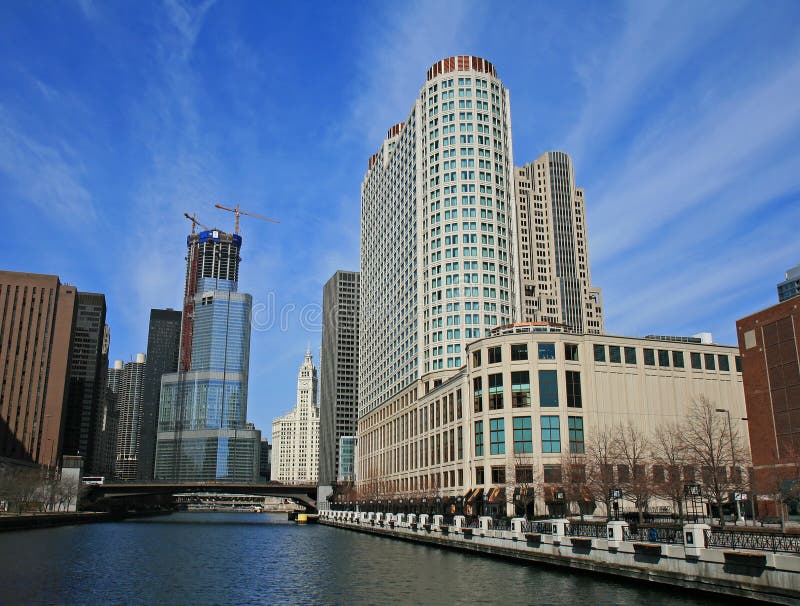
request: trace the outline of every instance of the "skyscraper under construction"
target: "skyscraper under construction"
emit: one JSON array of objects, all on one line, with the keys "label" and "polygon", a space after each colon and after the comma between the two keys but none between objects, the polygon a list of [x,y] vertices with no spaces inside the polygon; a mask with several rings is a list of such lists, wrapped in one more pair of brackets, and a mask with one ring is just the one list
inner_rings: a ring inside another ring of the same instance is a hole
[{"label": "skyscraper under construction", "polygon": [[215,229],[189,235],[178,373],[166,374],[162,376],[154,478],[181,481],[254,481],[258,476],[260,431],[246,428],[247,394],[252,297],[237,291],[242,238]]}]

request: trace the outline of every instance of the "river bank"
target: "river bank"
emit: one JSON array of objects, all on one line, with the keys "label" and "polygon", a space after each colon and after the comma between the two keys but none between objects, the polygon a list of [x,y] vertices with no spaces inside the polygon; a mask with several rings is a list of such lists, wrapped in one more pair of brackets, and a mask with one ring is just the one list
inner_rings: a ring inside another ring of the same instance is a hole
[{"label": "river bank", "polygon": [[145,512],[54,512],[14,514],[0,515],[0,532],[50,528],[70,525],[120,521],[125,519],[169,515],[171,511],[147,511]]},{"label": "river bank", "polygon": [[323,513],[318,521],[324,525],[449,549],[586,572],[681,588],[700,594],[716,594],[780,604],[797,604],[800,597],[800,555],[740,550],[709,549],[697,546],[699,541],[689,544],[666,544],[608,539],[604,535],[593,538],[566,536],[563,525],[558,532],[527,533],[485,528],[466,528],[428,523],[386,522],[373,519],[362,519],[361,514],[345,514],[339,518]]}]

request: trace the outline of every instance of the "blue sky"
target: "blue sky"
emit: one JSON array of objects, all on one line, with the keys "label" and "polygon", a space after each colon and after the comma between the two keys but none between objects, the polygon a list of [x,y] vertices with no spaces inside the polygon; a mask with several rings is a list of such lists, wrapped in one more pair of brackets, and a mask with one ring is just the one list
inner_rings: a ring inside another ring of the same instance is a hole
[{"label": "blue sky", "polygon": [[519,165],[552,148],[573,155],[577,183],[586,190],[593,284],[603,288],[607,333],[628,335],[713,333],[717,342],[735,344],[735,319],[777,302],[775,285],[800,258],[797,229],[800,218],[800,3],[790,1],[734,2],[430,2],[281,3],[220,1],[199,3],[97,2],[0,2],[0,198],[4,231],[0,244],[3,269],[57,274],[81,290],[107,294],[112,358],[127,359],[146,348],[149,308],[181,306],[187,224],[182,212],[197,212],[205,223],[232,230],[232,215],[211,208],[214,201],[281,219],[280,225],[242,218],[243,250],[240,289],[254,294],[257,326],[252,335],[249,417],[269,436],[271,420],[294,404],[296,374],[308,342],[318,357],[321,287],[336,269],[357,269],[360,186],[369,156],[377,150],[388,126],[405,119],[432,63],[453,54],[474,54],[493,61],[510,92],[515,163]]}]

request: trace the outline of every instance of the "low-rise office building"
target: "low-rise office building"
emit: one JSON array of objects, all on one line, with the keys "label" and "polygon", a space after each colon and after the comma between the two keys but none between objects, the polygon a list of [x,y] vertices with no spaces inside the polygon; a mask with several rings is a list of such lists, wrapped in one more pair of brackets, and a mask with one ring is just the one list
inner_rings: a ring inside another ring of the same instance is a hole
[{"label": "low-rise office building", "polygon": [[499,328],[489,337],[472,342],[467,349],[467,365],[446,382],[426,385],[427,393],[408,392],[404,397],[361,418],[357,479],[362,493],[379,497],[463,499],[469,514],[490,503],[497,514],[512,509],[513,488],[537,480],[546,488],[537,492],[539,512],[555,498],[555,489],[561,481],[561,466],[565,454],[583,454],[594,436],[601,430],[630,425],[645,436],[684,419],[696,399],[703,397],[730,411],[733,419],[746,416],[738,348],[701,343],[699,339],[670,340],[570,333],[565,327],[543,323],[524,323]]}]

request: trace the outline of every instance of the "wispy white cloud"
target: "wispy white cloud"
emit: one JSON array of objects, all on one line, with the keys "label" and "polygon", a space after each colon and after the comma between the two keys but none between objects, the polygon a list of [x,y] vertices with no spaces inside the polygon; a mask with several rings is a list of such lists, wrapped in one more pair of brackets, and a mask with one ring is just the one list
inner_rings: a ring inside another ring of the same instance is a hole
[{"label": "wispy white cloud", "polygon": [[565,147],[580,162],[589,148],[601,147],[607,142],[607,138],[629,118],[633,107],[646,95],[649,85],[658,88],[667,74],[685,61],[717,31],[741,10],[742,2],[706,3],[701,11],[696,2],[671,2],[667,0],[652,0],[644,3],[631,0],[625,4],[624,27],[611,45],[604,48],[596,48],[582,58],[583,62],[575,67],[583,84],[585,99],[584,109],[565,140]]},{"label": "wispy white cloud", "polygon": [[453,55],[468,54],[480,29],[473,24],[481,22],[482,14],[490,9],[490,5],[469,1],[445,0],[429,3],[418,0],[401,5],[385,4],[386,10],[377,12],[365,22],[361,40],[357,42],[359,50],[355,63],[350,118],[346,125],[348,131],[372,142],[376,150],[391,125],[404,121],[408,117],[414,100],[424,84],[425,70],[436,61]]},{"label": "wispy white cloud", "polygon": [[79,156],[66,141],[52,137],[46,142],[24,131],[4,108],[0,105],[0,171],[23,197],[30,203],[41,210],[50,220],[62,221],[70,225],[85,225],[97,216],[91,194],[82,181],[85,171]]}]

